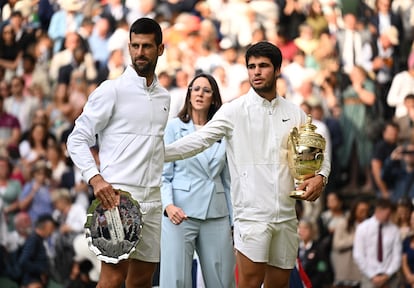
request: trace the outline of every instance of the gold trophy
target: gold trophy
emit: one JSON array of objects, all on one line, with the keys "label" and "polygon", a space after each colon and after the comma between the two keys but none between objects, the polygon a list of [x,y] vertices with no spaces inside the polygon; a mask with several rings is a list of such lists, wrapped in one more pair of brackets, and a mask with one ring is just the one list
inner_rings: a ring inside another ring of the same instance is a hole
[{"label": "gold trophy", "polygon": [[[308,113],[306,123],[299,128],[299,131],[295,126],[291,131],[288,138],[288,162],[290,171],[295,180],[295,186],[299,185],[306,179],[315,175],[320,171],[324,157],[324,153],[326,142],[323,136],[315,132],[317,127],[312,123],[312,117]],[[290,192],[290,197],[297,199],[302,200],[305,192],[304,190],[295,190]]]}]

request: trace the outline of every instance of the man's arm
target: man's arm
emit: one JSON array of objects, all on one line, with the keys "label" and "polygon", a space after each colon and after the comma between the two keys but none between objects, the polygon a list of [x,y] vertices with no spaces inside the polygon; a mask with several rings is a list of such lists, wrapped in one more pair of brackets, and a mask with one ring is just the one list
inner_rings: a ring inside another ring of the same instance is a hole
[{"label": "man's arm", "polygon": [[90,147],[95,146],[96,142],[96,135],[100,132],[104,130],[112,116],[112,111],[117,99],[113,82],[104,82],[90,95],[82,113],[76,121],[74,129],[68,138],[67,145],[70,156],[75,164],[80,170],[85,181],[93,186],[94,194],[101,201],[103,208],[110,209],[119,204],[119,193],[113,190],[112,186],[101,176],[96,162]]},{"label": "man's arm", "polygon": [[69,154],[76,166],[80,168],[82,175],[87,183],[90,183],[91,178],[99,174],[99,171],[94,158],[89,148],[96,144],[96,135],[104,129],[112,115],[112,110],[116,100],[114,88],[108,85],[110,83],[104,83],[90,95],[82,113],[76,121],[75,126],[72,132],[68,137],[67,146]]}]

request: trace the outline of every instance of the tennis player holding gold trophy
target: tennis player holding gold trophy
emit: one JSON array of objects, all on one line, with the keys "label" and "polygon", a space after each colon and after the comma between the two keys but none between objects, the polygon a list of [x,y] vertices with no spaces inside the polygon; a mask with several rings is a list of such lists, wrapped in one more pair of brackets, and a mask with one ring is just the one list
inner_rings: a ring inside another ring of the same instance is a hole
[{"label": "tennis player holding gold trophy", "polygon": [[[290,171],[295,180],[295,186],[299,185],[306,179],[315,175],[320,171],[324,158],[324,154],[326,143],[326,141],[323,136],[315,132],[317,127],[313,124],[311,115],[307,115],[306,123],[299,128],[295,127],[291,130],[288,139],[288,162]],[[295,190],[290,192],[290,197],[300,200],[302,200],[305,192],[304,190]]]}]

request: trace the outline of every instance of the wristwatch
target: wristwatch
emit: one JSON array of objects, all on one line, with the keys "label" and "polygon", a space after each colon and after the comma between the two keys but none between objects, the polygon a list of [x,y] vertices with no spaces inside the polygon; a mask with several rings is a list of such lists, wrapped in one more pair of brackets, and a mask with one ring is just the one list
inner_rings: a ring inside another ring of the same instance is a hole
[{"label": "wristwatch", "polygon": [[323,186],[325,187],[328,183],[328,178],[322,174],[317,174],[321,176],[322,176]]}]

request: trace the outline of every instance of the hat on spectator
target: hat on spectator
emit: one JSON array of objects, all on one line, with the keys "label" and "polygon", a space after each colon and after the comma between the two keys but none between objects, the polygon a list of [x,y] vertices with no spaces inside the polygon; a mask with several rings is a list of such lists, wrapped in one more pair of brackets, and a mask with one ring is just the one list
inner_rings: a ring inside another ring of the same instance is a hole
[{"label": "hat on spectator", "polygon": [[85,3],[83,0],[60,0],[59,3],[62,9],[63,9],[67,11],[71,11],[73,12],[80,11],[83,7]]},{"label": "hat on spectator", "polygon": [[20,12],[20,16],[23,17],[24,18],[28,18],[31,14],[32,10],[32,5],[30,0],[19,0],[21,1],[17,1],[16,3],[10,17],[17,16],[15,15],[19,16],[18,14],[14,13],[13,12]]},{"label": "hat on spectator", "polygon": [[385,29],[381,34],[387,36],[390,42],[394,45],[398,45],[399,43],[399,34],[397,28],[393,26],[388,27],[390,28]]},{"label": "hat on spectator", "polygon": [[236,48],[236,44],[232,40],[227,37],[224,37],[219,43],[219,47],[223,50],[231,49],[232,48]]}]

